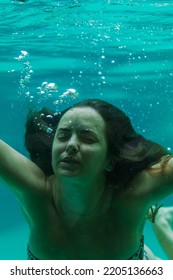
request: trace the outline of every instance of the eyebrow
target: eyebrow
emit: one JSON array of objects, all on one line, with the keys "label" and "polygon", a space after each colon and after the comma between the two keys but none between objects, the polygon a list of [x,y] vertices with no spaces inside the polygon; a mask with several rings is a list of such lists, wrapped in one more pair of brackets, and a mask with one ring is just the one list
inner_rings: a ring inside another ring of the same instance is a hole
[{"label": "eyebrow", "polygon": [[93,130],[89,129],[81,129],[80,132],[85,133],[94,133],[95,135],[95,132]]},{"label": "eyebrow", "polygon": [[58,127],[57,131],[70,131],[71,129],[63,127],[59,128]]},{"label": "eyebrow", "polygon": [[[90,133],[96,136],[98,135],[91,129],[85,128],[87,129],[83,128],[85,129],[79,129],[80,134],[81,133],[85,133],[84,134]],[[71,130],[71,128],[64,127],[60,127],[59,129],[58,127],[57,133],[59,131],[70,132]]]}]

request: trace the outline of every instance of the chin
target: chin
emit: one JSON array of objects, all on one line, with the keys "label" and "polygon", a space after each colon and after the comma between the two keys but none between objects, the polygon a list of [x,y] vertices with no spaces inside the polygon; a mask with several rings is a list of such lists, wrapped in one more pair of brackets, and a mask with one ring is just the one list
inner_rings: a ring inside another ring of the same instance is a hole
[{"label": "chin", "polygon": [[59,172],[58,171],[58,176],[65,177],[79,177],[80,176],[80,172],[76,171],[72,171],[74,172],[70,171],[64,170]]}]

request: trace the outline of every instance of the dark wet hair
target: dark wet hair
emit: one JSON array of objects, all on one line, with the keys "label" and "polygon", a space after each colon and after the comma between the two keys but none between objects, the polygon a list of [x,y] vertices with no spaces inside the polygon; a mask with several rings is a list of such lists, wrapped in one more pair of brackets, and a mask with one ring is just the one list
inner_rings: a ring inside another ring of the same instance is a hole
[{"label": "dark wet hair", "polygon": [[112,104],[102,100],[96,99],[89,99],[80,102],[59,113],[56,113],[45,108],[40,111],[33,111],[29,112],[26,124],[26,128],[25,141],[26,147],[30,154],[31,160],[35,162],[45,173],[47,175],[53,174],[53,170],[51,164],[51,153],[53,140],[56,129],[61,118],[70,108],[88,107],[92,108],[98,112],[104,120],[106,127],[106,135],[109,153],[115,162],[115,165],[113,170],[107,173],[107,178],[110,185],[121,184],[125,184],[139,172],[150,167],[152,165],[160,160],[164,156],[168,154],[168,151],[158,144],[145,138],[135,131],[128,116],[121,110]]}]

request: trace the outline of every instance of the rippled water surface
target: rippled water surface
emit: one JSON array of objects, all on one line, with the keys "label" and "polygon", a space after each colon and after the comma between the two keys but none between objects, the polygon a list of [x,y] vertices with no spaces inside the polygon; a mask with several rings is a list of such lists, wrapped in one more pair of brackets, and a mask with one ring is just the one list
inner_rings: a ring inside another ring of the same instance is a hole
[{"label": "rippled water surface", "polygon": [[[1,137],[21,152],[26,153],[23,146],[23,138],[25,118],[29,108],[39,108],[46,106],[56,110],[84,98],[101,98],[112,102],[128,113],[134,125],[139,132],[165,146],[171,150],[173,146],[173,127],[172,122],[173,114],[173,5],[171,1],[167,2],[163,1],[106,0],[46,1],[37,1],[29,0],[25,2],[0,0],[0,99]],[[14,217],[10,224],[14,228],[23,222],[14,209]],[[1,227],[8,230],[7,216],[3,217],[4,223]],[[6,205],[1,204],[2,210],[8,214]],[[8,198],[13,208],[13,199]],[[168,204],[173,202],[170,197]],[[54,85],[49,87],[44,85]],[[69,94],[69,89],[73,91]]]}]

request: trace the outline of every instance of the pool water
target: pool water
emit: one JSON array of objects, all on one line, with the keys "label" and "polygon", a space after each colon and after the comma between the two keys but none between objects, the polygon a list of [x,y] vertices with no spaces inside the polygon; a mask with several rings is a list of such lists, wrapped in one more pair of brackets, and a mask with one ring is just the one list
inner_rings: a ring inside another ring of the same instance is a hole
[{"label": "pool water", "polygon": [[[1,138],[20,152],[27,155],[24,145],[24,135],[26,114],[30,108],[40,109],[45,106],[58,111],[77,101],[87,98],[100,98],[112,102],[126,112],[130,117],[135,128],[146,137],[160,143],[171,151],[173,141],[173,106],[173,21],[172,12],[173,4],[158,0],[135,1],[131,0],[106,0],[44,1],[37,1],[29,0],[25,2],[0,0],[0,51],[0,101]],[[28,236],[28,229],[23,220],[17,202],[1,181],[0,190],[0,259],[26,259],[26,247]],[[167,259],[159,245],[150,225],[147,223],[145,230],[145,242],[159,258]],[[171,196],[164,201],[164,205],[172,205],[173,197]]]}]

